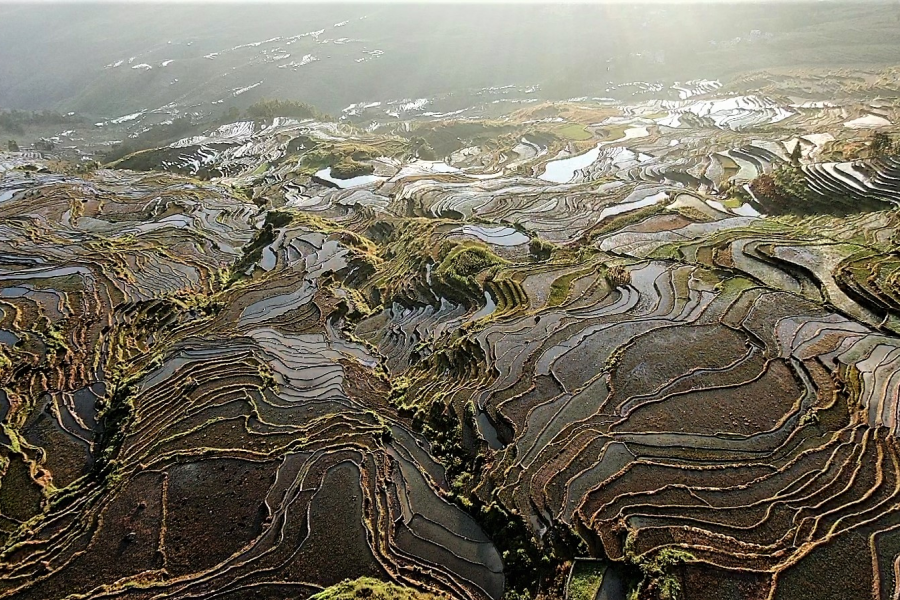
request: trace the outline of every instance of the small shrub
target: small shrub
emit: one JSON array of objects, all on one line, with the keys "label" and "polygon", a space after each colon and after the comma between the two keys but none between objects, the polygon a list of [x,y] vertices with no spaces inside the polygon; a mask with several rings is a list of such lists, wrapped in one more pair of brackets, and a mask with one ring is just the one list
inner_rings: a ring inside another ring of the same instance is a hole
[{"label": "small shrub", "polygon": [[505,261],[493,253],[485,245],[467,244],[459,244],[452,248],[445,256],[434,273],[438,277],[447,285],[458,290],[477,294],[479,289],[474,277],[486,269],[503,264]]},{"label": "small shrub", "polygon": [[542,261],[548,260],[551,256],[556,247],[554,244],[540,239],[541,238],[533,238],[529,244],[529,250],[532,256],[536,259]]}]

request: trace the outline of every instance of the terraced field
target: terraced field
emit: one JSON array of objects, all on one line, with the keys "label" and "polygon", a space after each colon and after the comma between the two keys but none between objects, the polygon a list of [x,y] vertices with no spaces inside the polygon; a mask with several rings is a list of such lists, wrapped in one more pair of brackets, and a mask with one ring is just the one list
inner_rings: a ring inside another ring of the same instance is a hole
[{"label": "terraced field", "polygon": [[[840,98],[817,104],[767,90],[767,95],[727,92],[720,81],[678,84],[679,100],[585,101],[549,104],[485,122],[412,120],[392,130],[286,119],[236,123],[84,173],[24,152],[0,154],[0,598],[325,598],[342,593],[413,594],[372,579],[452,598],[758,598],[762,599],[893,598],[900,594],[900,305],[897,285],[900,157],[873,149],[870,132],[853,121],[875,113],[890,124],[900,117],[895,105]],[[761,181],[791,176],[804,187],[763,196]],[[343,160],[364,174],[338,178],[331,170]],[[453,147],[447,155],[424,161],[423,148]]]}]

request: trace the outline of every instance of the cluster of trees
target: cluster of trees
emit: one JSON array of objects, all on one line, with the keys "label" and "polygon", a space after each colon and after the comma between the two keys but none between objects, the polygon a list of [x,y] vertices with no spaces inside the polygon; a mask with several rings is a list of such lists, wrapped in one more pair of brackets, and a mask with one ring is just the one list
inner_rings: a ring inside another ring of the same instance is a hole
[{"label": "cluster of trees", "polygon": [[[789,162],[774,169],[771,174],[762,174],[750,183],[749,189],[759,201],[765,211],[771,214],[791,213],[804,214],[820,213],[841,214],[863,210],[878,210],[884,207],[878,198],[857,195],[852,197],[844,194],[818,194],[810,190],[805,172],[800,167],[800,147],[798,143],[792,153]],[[888,156],[900,156],[900,140],[894,140],[885,132],[873,132],[867,143],[856,141],[850,142],[847,146],[851,151],[844,150],[840,160],[850,160],[869,159]],[[730,191],[743,200],[749,200],[741,189],[737,188]]]},{"label": "cluster of trees", "polygon": [[483,293],[480,285],[476,280],[476,276],[486,269],[502,265],[505,261],[492,252],[486,245],[473,243],[464,243],[460,244],[447,242],[440,247],[439,254],[442,260],[433,273],[439,282],[448,288],[443,291],[448,295],[462,301],[473,298],[480,298]]},{"label": "cluster of trees", "polygon": [[410,146],[413,154],[421,160],[432,161],[437,160],[437,156],[434,150],[430,145],[423,137],[415,136],[410,138]]},{"label": "cluster of trees", "polygon": [[551,258],[553,251],[556,250],[556,246],[552,243],[541,239],[535,236],[529,243],[529,250],[531,255],[538,261],[544,261]]},{"label": "cluster of trees", "polygon": [[[514,600],[534,597],[532,593],[561,560],[554,552],[553,542],[558,542],[560,548],[577,549],[582,552],[586,551],[570,533],[554,527],[546,536],[547,543],[541,545],[531,531],[524,517],[514,511],[507,510],[501,503],[494,501],[486,502],[465,491],[476,485],[472,478],[482,471],[485,456],[463,445],[463,424],[455,409],[442,397],[432,398],[428,409],[420,405],[413,417],[413,426],[429,440],[432,450],[444,466],[453,491],[448,494],[449,498],[475,518],[501,552],[507,578],[511,584],[504,598]],[[470,401],[464,408],[462,419],[470,429],[475,427],[475,407]]]},{"label": "cluster of trees", "polygon": [[900,155],[900,139],[892,141],[891,137],[887,133],[881,132],[875,132],[872,136],[869,146],[871,152],[873,156],[895,156]]},{"label": "cluster of trees", "polygon": [[82,122],[82,118],[72,115],[64,115],[57,112],[49,111],[32,112],[28,111],[11,110],[7,111],[0,111],[0,131],[16,134],[25,134],[25,126],[67,125],[76,124]]},{"label": "cluster of trees", "polygon": [[[36,150],[42,152],[51,152],[55,147],[55,143],[48,139],[42,138],[34,142],[33,147]],[[10,152],[20,152],[20,147],[17,141],[13,139],[7,141],[6,149]]]},{"label": "cluster of trees", "polygon": [[303,102],[287,100],[267,99],[263,99],[248,107],[244,113],[247,118],[253,120],[267,120],[280,117],[303,119],[332,120],[329,116],[321,112],[315,107],[309,104]]},{"label": "cluster of trees", "polygon": [[771,174],[762,174],[750,183],[750,189],[766,211],[773,214],[785,212],[805,212],[814,201],[810,196],[805,173],[801,170],[798,164],[788,164],[777,167]]},{"label": "cluster of trees", "polygon": [[782,205],[803,200],[807,196],[808,190],[805,174],[797,165],[783,165],[777,168],[771,174],[763,174],[756,178],[750,185],[750,189],[758,198]]}]

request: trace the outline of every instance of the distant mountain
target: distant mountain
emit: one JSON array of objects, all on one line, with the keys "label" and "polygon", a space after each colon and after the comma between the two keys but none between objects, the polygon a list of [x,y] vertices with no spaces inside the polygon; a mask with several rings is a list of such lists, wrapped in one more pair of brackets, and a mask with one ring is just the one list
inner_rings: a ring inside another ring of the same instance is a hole
[{"label": "distant mountain", "polygon": [[217,112],[234,105],[242,108],[263,97],[303,100],[334,114],[353,103],[409,99],[502,85],[536,86],[538,94],[552,99],[603,93],[609,81],[710,78],[751,69],[785,66],[884,64],[900,62],[900,28],[893,4],[799,4],[771,9],[771,5],[482,5],[114,5],[3,6],[0,11],[0,108],[53,109],[108,119],[168,106],[183,111]]}]

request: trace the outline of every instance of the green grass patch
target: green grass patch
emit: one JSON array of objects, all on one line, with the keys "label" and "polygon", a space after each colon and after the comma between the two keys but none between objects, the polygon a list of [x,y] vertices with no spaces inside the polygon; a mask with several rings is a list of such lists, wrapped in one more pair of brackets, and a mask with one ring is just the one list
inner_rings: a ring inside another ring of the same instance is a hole
[{"label": "green grass patch", "polygon": [[558,306],[566,301],[571,290],[572,283],[579,278],[588,275],[595,270],[590,268],[588,269],[583,269],[570,272],[559,277],[552,282],[547,302],[547,307],[553,307]]},{"label": "green grass patch", "polygon": [[623,124],[619,124],[606,127],[605,126],[602,130],[604,134],[604,139],[608,141],[614,141],[620,139],[624,137],[627,126]]},{"label": "green grass patch", "polygon": [[436,600],[443,597],[431,593],[423,592],[407,587],[367,577],[363,577],[355,580],[346,580],[328,588],[312,596],[309,600],[353,600],[357,599],[380,600]]},{"label": "green grass patch", "polygon": [[585,561],[581,560],[575,562],[572,568],[573,569],[567,592],[567,600],[594,600],[602,584],[604,574],[607,567],[605,563],[598,561]]},{"label": "green grass patch", "polygon": [[591,133],[587,131],[583,125],[575,123],[569,123],[555,130],[554,132],[559,137],[575,141],[582,141],[591,139],[593,137]]},{"label": "green grass patch", "polygon": [[733,296],[739,294],[744,291],[758,286],[759,285],[749,279],[739,276],[726,279],[715,286],[723,296]]},{"label": "green grass patch", "polygon": [[597,227],[589,231],[587,235],[589,240],[593,240],[600,236],[620,230],[630,225],[638,223],[652,216],[662,212],[666,207],[665,202],[659,202],[655,204],[615,215],[610,218],[606,219]]}]

